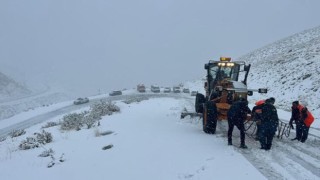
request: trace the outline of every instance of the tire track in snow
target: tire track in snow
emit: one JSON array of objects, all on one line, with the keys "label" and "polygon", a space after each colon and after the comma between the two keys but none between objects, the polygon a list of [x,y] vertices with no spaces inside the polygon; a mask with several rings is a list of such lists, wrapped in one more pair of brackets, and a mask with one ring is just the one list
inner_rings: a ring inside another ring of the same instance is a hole
[{"label": "tire track in snow", "polygon": [[[249,148],[247,149],[234,148],[237,152],[241,153],[257,170],[267,178],[270,179],[283,179],[283,174],[279,173],[277,169],[270,165],[267,160],[263,160],[263,154],[266,151],[258,149],[260,146],[254,139],[246,137],[246,144],[247,144]],[[228,146],[227,143],[227,132],[228,126],[227,121],[218,121],[218,125],[217,128],[219,128],[217,132],[217,134],[226,140],[226,146]],[[234,142],[236,142],[240,144],[240,131],[235,127],[233,132],[233,136]]]},{"label": "tire track in snow", "polygon": [[[250,147],[247,149],[233,148],[240,153],[268,179],[320,179],[320,155],[316,153],[319,151],[312,152],[310,149],[315,148],[319,148],[320,142],[320,138],[317,134],[319,128],[310,128],[314,131],[309,133],[310,137],[312,137],[319,143],[309,143],[310,139],[303,145],[305,146],[300,146],[293,142],[291,144],[291,141],[287,142],[283,139],[274,138],[273,145],[272,149],[270,151],[260,150],[260,145],[259,141],[256,141],[248,135],[246,137],[246,144]],[[227,121],[218,121],[218,124],[216,134],[214,135],[225,139],[227,148],[227,130],[228,128]],[[234,144],[240,145],[240,132],[236,127],[233,134]],[[190,100],[186,100],[186,103],[190,104]],[[202,121],[197,121],[200,123]]]},{"label": "tire track in snow", "polygon": [[[320,156],[310,151],[306,151],[305,152],[306,148],[297,147],[297,146],[290,143],[286,143],[277,141],[279,142],[276,142],[277,147],[276,148],[280,150],[280,152],[284,154],[287,158],[295,162],[300,165],[303,169],[303,172],[309,172],[316,176],[316,178],[320,178]],[[282,161],[277,161],[284,166],[292,165],[290,163],[286,163],[286,164]],[[274,159],[278,159],[280,158],[276,155]],[[297,171],[301,170],[300,168],[295,170],[297,170]],[[301,179],[305,178],[302,175]],[[292,166],[290,166],[294,169],[296,168]],[[297,174],[295,171],[292,173]]]},{"label": "tire track in snow", "polygon": [[[247,136],[246,139],[246,144],[250,147],[247,149],[233,148],[240,153],[268,179],[304,179],[308,178],[315,179],[320,179],[320,159],[319,155],[308,150],[309,144],[305,147],[298,146],[292,143],[281,142],[281,139],[275,138],[273,142],[273,146],[270,151],[260,150],[260,145],[259,141],[255,141],[254,139]],[[227,148],[227,121],[218,121],[217,132],[214,136],[217,136],[225,139]],[[235,127],[233,134],[234,144],[240,145],[240,134],[239,130]]]}]

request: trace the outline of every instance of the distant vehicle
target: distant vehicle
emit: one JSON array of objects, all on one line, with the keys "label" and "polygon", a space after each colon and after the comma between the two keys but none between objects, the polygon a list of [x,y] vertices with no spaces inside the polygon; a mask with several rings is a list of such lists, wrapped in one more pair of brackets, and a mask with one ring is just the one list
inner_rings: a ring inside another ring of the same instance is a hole
[{"label": "distant vehicle", "polygon": [[111,92],[110,91],[109,96],[113,96],[122,95],[122,91],[118,90],[116,90]]},{"label": "distant vehicle", "polygon": [[176,93],[180,93],[181,91],[179,86],[175,86],[174,88],[173,86],[173,92]]},{"label": "distant vehicle", "polygon": [[161,87],[152,85],[151,87],[151,91],[155,93],[160,93],[160,88]]},{"label": "distant vehicle", "polygon": [[77,99],[73,102],[75,106],[76,105],[87,103],[89,102],[89,100],[86,96],[85,98],[79,98]]},{"label": "distant vehicle", "polygon": [[165,87],[164,89],[164,93],[170,93],[171,92],[171,88],[169,87]]},{"label": "distant vehicle", "polygon": [[188,88],[184,88],[183,91],[183,93],[190,93],[190,90]]},{"label": "distant vehicle", "polygon": [[197,95],[197,91],[191,91],[191,96],[196,96]]},{"label": "distant vehicle", "polygon": [[146,89],[144,84],[138,84],[137,87],[137,91],[140,92],[146,92]]}]

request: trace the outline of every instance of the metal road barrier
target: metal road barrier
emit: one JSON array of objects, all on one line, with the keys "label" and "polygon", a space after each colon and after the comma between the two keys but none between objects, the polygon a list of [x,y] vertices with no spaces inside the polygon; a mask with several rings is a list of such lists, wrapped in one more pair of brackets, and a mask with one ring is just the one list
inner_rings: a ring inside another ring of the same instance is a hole
[{"label": "metal road barrier", "polygon": [[[283,120],[280,119],[279,122],[276,135],[277,138],[282,139],[283,137],[284,136],[288,138],[290,134],[291,130],[289,123],[287,123]],[[254,138],[256,137],[257,129],[257,121],[253,120],[248,120],[250,121],[245,121],[245,131],[247,135],[248,136]]]}]

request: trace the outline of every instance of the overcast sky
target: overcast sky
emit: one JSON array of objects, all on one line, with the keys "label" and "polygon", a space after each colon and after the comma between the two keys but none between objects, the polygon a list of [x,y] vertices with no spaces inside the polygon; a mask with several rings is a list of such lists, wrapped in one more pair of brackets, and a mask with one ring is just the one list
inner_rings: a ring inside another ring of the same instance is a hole
[{"label": "overcast sky", "polygon": [[54,86],[61,86],[80,95],[88,95],[97,93],[99,89],[105,93],[115,89],[131,88],[142,82],[147,85],[156,84],[163,86],[171,86],[185,81],[198,79],[205,75],[204,64],[210,59],[217,59],[221,56],[230,56],[235,58],[280,39],[301,31],[315,27],[320,25],[320,0],[173,0],[27,0],[0,0],[0,71],[22,82],[26,82],[30,86],[37,84],[48,84]]}]

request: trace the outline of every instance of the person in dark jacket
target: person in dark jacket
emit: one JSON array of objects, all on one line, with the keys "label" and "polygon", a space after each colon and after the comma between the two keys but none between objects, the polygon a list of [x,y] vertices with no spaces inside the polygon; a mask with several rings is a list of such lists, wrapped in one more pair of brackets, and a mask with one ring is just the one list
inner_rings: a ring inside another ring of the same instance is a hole
[{"label": "person in dark jacket", "polygon": [[[252,120],[256,122],[256,126],[257,128],[255,136],[255,140],[259,141],[260,129],[261,122],[261,118],[262,108],[265,103],[266,99],[262,99],[264,100],[260,100],[255,103],[256,106],[253,107],[251,115]],[[268,98],[273,102],[275,102],[275,98],[273,97]]]},{"label": "person in dark jacket", "polygon": [[296,126],[296,137],[293,139],[291,140],[297,140],[302,142],[303,143],[307,140],[308,136],[309,129],[310,125],[306,124],[306,120],[309,118],[313,118],[312,114],[310,112],[309,113],[307,108],[300,104],[299,105],[299,101],[294,101],[292,104],[292,116],[291,116],[289,124],[293,130],[293,121],[295,122]]},{"label": "person in dark jacket", "polygon": [[240,100],[234,103],[233,104],[230,108],[227,114],[228,118],[228,124],[229,128],[228,129],[228,145],[232,145],[232,134],[234,126],[236,126],[240,131],[240,135],[241,143],[240,148],[247,148],[247,146],[245,144],[245,136],[244,121],[246,120],[247,114],[250,114],[251,112],[250,108],[248,106],[248,102],[246,99],[242,98]]},{"label": "person in dark jacket", "polygon": [[273,99],[270,98],[265,101],[265,103],[261,109],[261,120],[260,131],[259,140],[261,145],[261,149],[268,150],[270,150],[272,145],[273,138],[277,129],[279,122],[277,111],[274,105],[273,105],[275,101],[274,97]]}]

